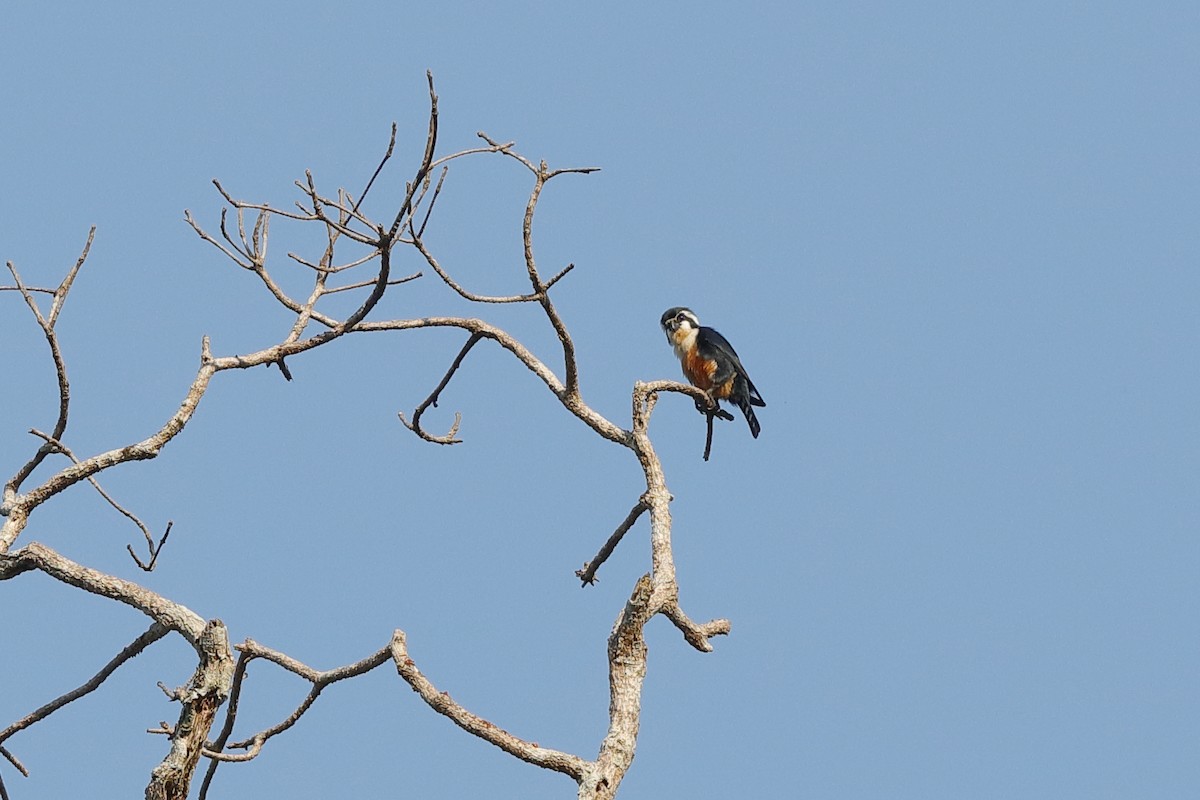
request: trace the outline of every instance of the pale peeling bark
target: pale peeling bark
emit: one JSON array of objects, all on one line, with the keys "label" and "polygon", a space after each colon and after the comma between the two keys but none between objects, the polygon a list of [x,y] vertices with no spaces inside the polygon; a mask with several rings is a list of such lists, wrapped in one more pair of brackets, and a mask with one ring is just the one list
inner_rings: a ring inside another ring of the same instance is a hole
[{"label": "pale peeling bark", "polygon": [[145,793],[146,800],[185,800],[189,794],[191,781],[213,725],[219,708],[226,699],[232,679],[234,667],[225,626],[219,619],[206,623],[197,643],[200,660],[195,673],[188,684],[175,692],[182,705],[179,719],[170,736],[171,746],[167,757],[154,769]]}]

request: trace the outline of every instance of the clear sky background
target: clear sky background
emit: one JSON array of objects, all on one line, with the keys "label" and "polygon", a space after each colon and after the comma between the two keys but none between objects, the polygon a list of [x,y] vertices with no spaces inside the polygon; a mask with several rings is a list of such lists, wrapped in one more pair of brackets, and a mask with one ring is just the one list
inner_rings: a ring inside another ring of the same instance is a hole
[{"label": "clear sky background", "polygon": [[[426,121],[425,69],[433,70],[441,100],[441,154],[473,145],[479,129],[552,166],[601,166],[601,173],[555,179],[544,194],[534,235],[544,271],[578,265],[553,293],[578,345],[585,399],[626,427],[633,381],[679,376],[657,320],[667,306],[688,305],[735,344],[767,402],[758,441],[738,422],[718,428],[712,462],[702,463],[703,424],[685,397],[662,398],[651,427],[674,496],[675,548],[684,607],[693,618],[730,617],[734,631],[700,655],[663,618],[651,622],[640,746],[621,798],[1186,798],[1200,793],[1200,540],[1200,236],[1200,13],[1194,3],[373,3],[213,3],[14,4],[0,28],[0,254],[36,285],[55,285],[97,224],[96,245],[59,324],[75,403],[66,442],[83,456],[141,439],[160,426],[182,400],[207,333],[218,355],[256,350],[285,336],[288,320],[257,283],[192,234],[182,210],[215,229],[220,205],[212,177],[241,197],[289,205],[305,168],[327,189],[362,187],[399,122],[398,164],[370,210],[382,218],[419,159]],[[83,485],[40,510],[25,534],[82,563],[144,583],[247,636],[322,669],[357,661],[405,628],[414,660],[442,690],[518,736],[594,758],[607,722],[605,637],[650,554],[643,520],[586,591],[573,575],[631,508],[643,486],[632,454],[594,437],[499,347],[479,346],[428,421],[438,431],[462,411],[462,446],[423,444],[395,418],[424,399],[466,337],[457,331],[352,337],[291,361],[292,384],[271,368],[218,375],[189,429],[156,459],[105,473],[104,486],[154,527],[176,523],[156,572],[144,577],[124,551],[140,534]],[[328,690],[305,719],[250,763],[220,769],[213,797],[573,797],[570,779],[518,762],[432,713],[388,667]],[[182,685],[195,667],[192,650],[177,636],[159,642],[95,693],[8,742],[34,776],[0,766],[13,798],[138,797],[167,743],[143,731],[178,714],[154,684]],[[139,613],[29,574],[0,585],[0,727],[89,677],[148,625]],[[525,292],[519,228],[531,177],[516,163],[493,155],[455,164],[426,238],[451,272],[475,292]],[[57,403],[44,341],[17,295],[0,293],[0,471],[10,476],[38,443],[26,430],[52,427]],[[552,332],[534,307],[468,307],[431,276],[395,290],[375,318],[460,314],[494,320],[557,366]],[[287,716],[307,686],[262,661],[251,667],[237,732],[246,736]],[[271,245],[282,277],[288,251],[315,253],[312,234],[277,223]],[[423,267],[406,253],[398,271]]]}]

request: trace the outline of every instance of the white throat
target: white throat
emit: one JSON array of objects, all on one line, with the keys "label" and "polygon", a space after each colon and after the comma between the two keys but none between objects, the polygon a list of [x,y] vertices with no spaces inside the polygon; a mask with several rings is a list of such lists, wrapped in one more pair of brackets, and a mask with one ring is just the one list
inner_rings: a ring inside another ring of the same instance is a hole
[{"label": "white throat", "polygon": [[673,348],[678,358],[682,359],[686,356],[687,352],[693,348],[698,334],[698,329],[690,326],[685,329],[681,328],[675,331],[672,337],[673,343]]}]

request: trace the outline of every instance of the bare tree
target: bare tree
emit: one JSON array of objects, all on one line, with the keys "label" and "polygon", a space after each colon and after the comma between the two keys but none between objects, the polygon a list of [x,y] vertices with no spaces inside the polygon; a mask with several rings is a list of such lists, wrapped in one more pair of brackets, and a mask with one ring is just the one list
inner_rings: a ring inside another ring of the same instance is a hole
[{"label": "bare tree", "polygon": [[[142,440],[84,457],[68,447],[69,381],[55,326],[75,279],[87,259],[95,230],[90,231],[81,255],[56,288],[28,286],[13,263],[6,263],[14,285],[1,287],[24,300],[45,337],[58,381],[58,420],[50,431],[31,430],[37,448],[3,486],[0,535],[0,581],[34,570],[81,590],[129,605],[150,617],[150,626],[84,684],[59,696],[0,731],[0,754],[23,775],[28,773],[7,742],[15,734],[100,687],[119,666],[171,633],[182,637],[196,650],[196,671],[182,687],[162,689],[181,706],[177,721],[150,732],[166,735],[169,751],[151,773],[146,798],[186,798],[201,759],[207,763],[198,796],[205,797],[221,764],[254,760],[273,737],[296,724],[329,684],[362,675],[390,661],[399,675],[430,707],[469,733],[530,764],[566,774],[577,783],[579,798],[613,798],[633,759],[638,735],[642,687],[648,657],[642,629],[653,616],[664,614],[696,650],[711,651],[711,637],[730,632],[726,619],[695,623],[681,607],[671,545],[670,492],[647,429],[659,392],[680,392],[707,404],[700,390],[672,381],[637,382],[632,389],[632,416],[628,430],[604,417],[582,400],[573,340],[549,292],[573,267],[569,264],[547,280],[535,260],[532,227],[541,194],[549,180],[568,174],[588,174],[596,168],[551,169],[516,152],[513,142],[500,142],[480,133],[481,146],[438,157],[438,100],[429,77],[429,124],[424,150],[398,207],[381,220],[369,216],[364,205],[377,179],[393,159],[395,126],[385,155],[361,192],[321,193],[311,174],[296,183],[304,198],[293,211],[238,199],[214,181],[226,204],[215,234],[185,213],[196,233],[239,267],[255,275],[271,298],[295,316],[285,339],[253,352],[217,356],[205,336],[200,347],[200,365],[178,406],[163,425]],[[46,503],[85,481],[138,527],[147,547],[145,560],[128,548],[138,569],[153,570],[172,530],[169,523],[160,537],[104,491],[97,479],[118,464],[154,458],[183,432],[218,374],[273,364],[290,380],[288,361],[318,347],[336,346],[346,334],[398,332],[428,327],[460,328],[468,337],[437,386],[402,422],[424,441],[446,445],[457,443],[459,416],[446,434],[429,433],[421,421],[479,342],[492,340],[540,379],[566,410],[597,435],[628,449],[644,476],[645,488],[604,546],[577,574],[586,586],[624,534],[648,514],[652,550],[650,571],[636,582],[607,639],[610,694],[608,729],[594,758],[553,750],[515,736],[456,703],[421,672],[410,655],[405,632],[397,629],[380,649],[347,666],[322,672],[251,639],[231,647],[225,625],[218,619],[206,620],[184,605],[136,583],[72,561],[34,540],[16,547],[32,516]],[[523,220],[524,264],[530,290],[509,296],[476,295],[456,281],[422,238],[452,161],[489,155],[512,159],[528,170],[533,180]],[[388,290],[422,275],[393,276],[392,254],[399,245],[415,248],[446,287],[474,303],[524,303],[538,306],[561,345],[561,375],[509,333],[479,318],[443,317],[379,320],[369,318]],[[250,735],[233,736],[248,663],[258,658],[307,680],[312,687],[303,701],[285,720]],[[293,267],[311,275],[311,290],[306,297],[290,296],[267,268],[271,220],[280,218],[317,227],[324,233],[325,249],[313,258],[287,253]],[[362,302],[345,318],[330,316],[320,302],[338,293],[355,293]],[[53,455],[69,463],[54,471],[47,462]],[[8,798],[1,779],[0,798]]]}]

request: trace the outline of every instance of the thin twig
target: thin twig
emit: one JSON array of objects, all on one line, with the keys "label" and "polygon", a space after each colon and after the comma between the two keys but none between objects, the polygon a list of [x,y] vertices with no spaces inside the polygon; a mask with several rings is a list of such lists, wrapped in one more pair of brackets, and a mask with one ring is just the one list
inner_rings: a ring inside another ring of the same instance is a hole
[{"label": "thin twig", "polygon": [[553,286],[562,278],[575,268],[574,263],[569,263],[565,268],[558,273],[545,284],[544,290],[548,291]]},{"label": "thin twig", "polygon": [[438,181],[426,209],[425,214],[419,229],[413,231],[412,220],[410,219],[409,226],[415,240],[423,235],[437,200],[442,190],[446,178],[448,174],[448,166],[444,166]]},{"label": "thin twig", "polygon": [[[295,181],[295,185],[308,195],[313,209],[313,218],[320,221],[329,228],[361,244],[372,246],[378,246],[380,231],[378,226],[371,223],[354,208],[348,208],[337,201],[324,197],[317,191],[311,171],[305,171],[306,182]],[[367,235],[354,230],[348,225],[351,219],[361,220],[371,228],[371,234]],[[339,218],[335,220],[324,211],[326,207],[335,208],[339,213]]]},{"label": "thin twig", "polygon": [[[366,287],[374,284],[374,280],[370,280],[337,287],[325,290],[325,294],[333,294],[345,291]],[[393,286],[403,284],[423,277],[421,271],[401,278],[389,280],[387,286]]]},{"label": "thin twig", "polygon": [[372,175],[363,191],[360,195],[358,201],[353,204],[353,211],[357,212],[374,184],[375,181],[384,168],[384,167],[393,154],[395,146],[397,133],[397,123],[393,121],[391,127],[391,131],[388,145],[385,153],[376,169]]},{"label": "thin twig", "polygon": [[406,192],[405,198],[388,232],[386,239],[391,241],[402,227],[407,217],[412,213],[414,196],[431,170],[438,136],[438,98],[434,88],[432,73],[427,71],[427,78],[430,102],[429,124],[426,143],[426,148],[421,167]]},{"label": "thin twig", "polygon": [[468,352],[483,338],[482,334],[475,332],[468,339],[450,366],[444,377],[430,395],[414,410],[411,423],[401,413],[397,414],[404,425],[425,440],[441,444],[454,444],[461,443],[460,439],[454,438],[458,430],[462,415],[457,412],[455,420],[449,432],[444,436],[435,436],[424,431],[420,424],[420,419],[424,412],[431,406],[436,406],[440,394],[445,388],[461,365]]},{"label": "thin twig", "polygon": [[[504,143],[494,143],[489,140],[489,146],[463,150],[440,158],[431,163],[431,167],[438,167],[449,161],[476,154],[502,152],[516,145],[515,141],[511,141]],[[483,133],[476,134],[481,138],[488,139]]]},{"label": "thin twig", "polygon": [[538,301],[539,297],[536,293],[531,294],[504,296],[498,296],[478,295],[467,290],[459,284],[443,269],[438,261],[427,248],[417,232],[412,232],[414,237],[412,243],[439,277],[452,289],[463,298],[473,302],[501,304]]},{"label": "thin twig", "polygon": [[516,160],[524,165],[532,172],[537,173],[537,167],[528,159],[511,149],[515,145],[515,141],[502,144],[494,140],[482,131],[478,131],[476,135],[488,143],[493,151],[506,155]]},{"label": "thin twig", "polygon": [[[229,249],[199,226],[188,210],[185,210],[184,215],[185,220],[193,229],[201,239],[211,244],[218,249],[232,261],[240,267],[247,270],[253,270],[254,266],[253,263],[243,263],[240,253],[236,254]],[[221,228],[224,230],[224,223],[225,211],[222,210]]]},{"label": "thin twig", "polygon": [[76,262],[55,291],[48,323],[53,327],[64,304],[67,296],[80,269],[89,255],[96,231],[96,225],[90,227],[88,236],[81,253]]},{"label": "thin twig", "polygon": [[[146,540],[150,557],[149,563],[143,563],[135,553],[131,545],[127,545],[128,551],[140,568],[147,572],[152,571],[162,547],[170,533],[173,522],[169,521],[165,531],[157,546],[148,528],[139,517],[121,505],[106,492],[93,475],[86,478],[106,502],[117,511],[130,520],[138,527]],[[81,463],[69,447],[53,437],[35,429],[31,429],[29,433],[42,439],[56,451],[64,455],[77,465]]]},{"label": "thin twig", "polygon": [[348,263],[336,266],[325,266],[313,263],[292,252],[288,252],[287,256],[302,265],[318,273],[335,274],[360,266],[372,260],[378,256],[378,251],[376,250],[360,258]]},{"label": "thin twig", "polygon": [[[534,215],[542,191],[548,179],[565,172],[579,172],[586,174],[595,169],[548,171],[543,160],[534,171],[536,180],[527,203],[522,232],[524,256],[528,274],[535,294],[553,328],[562,346],[567,395],[577,398],[579,394],[578,375],[574,344],[569,332],[547,292],[548,286],[542,282],[534,257],[532,231]],[[530,166],[526,159],[517,159]],[[514,155],[511,151],[505,150],[505,154]]]},{"label": "thin twig", "polygon": [[[39,293],[53,295],[56,290],[44,287],[27,287],[23,290],[33,293]],[[22,288],[17,286],[0,286],[0,292],[18,292],[22,291]]]},{"label": "thin twig", "polygon": [[235,199],[223,186],[218,179],[213,179],[212,182],[222,196],[231,207],[245,209],[265,211],[298,221],[313,221],[317,219],[315,215],[306,213],[298,215],[269,205],[252,203]]},{"label": "thin twig", "polygon": [[148,572],[153,571],[157,560],[168,538],[173,526],[173,521],[169,520],[162,536],[156,546],[152,541],[150,545],[150,559],[148,563],[143,563],[134,551],[131,545],[127,545],[127,550],[138,566],[144,571]]},{"label": "thin twig", "polygon": [[0,755],[2,755],[25,777],[29,777],[29,771],[17,757],[4,747],[0,746]]},{"label": "thin twig", "polygon": [[[70,389],[65,363],[54,326],[63,304],[78,271],[90,249],[94,227],[81,256],[55,291],[50,320],[43,316],[32,295],[25,287],[12,261],[6,263],[23,298],[35,317],[48,344],[55,369],[59,399],[58,415],[52,434],[53,439],[60,439],[65,432],[68,422],[70,403]],[[5,485],[5,494],[16,492],[22,484],[53,450],[47,446],[41,446],[30,459]]]},{"label": "thin twig", "polygon": [[582,580],[581,588],[595,583],[597,570],[610,556],[623,537],[648,507],[644,499],[639,500],[602,547],[594,559],[585,563],[583,568],[576,571],[576,575]]},{"label": "thin twig", "polygon": [[[147,630],[121,651],[95,675],[85,683],[37,709],[0,732],[0,743],[5,741],[14,734],[44,719],[62,707],[88,694],[96,689],[118,668],[127,661],[141,653],[146,647],[160,639],[170,632],[169,628],[158,622],[153,622]],[[18,766],[26,776],[29,774]]]}]

